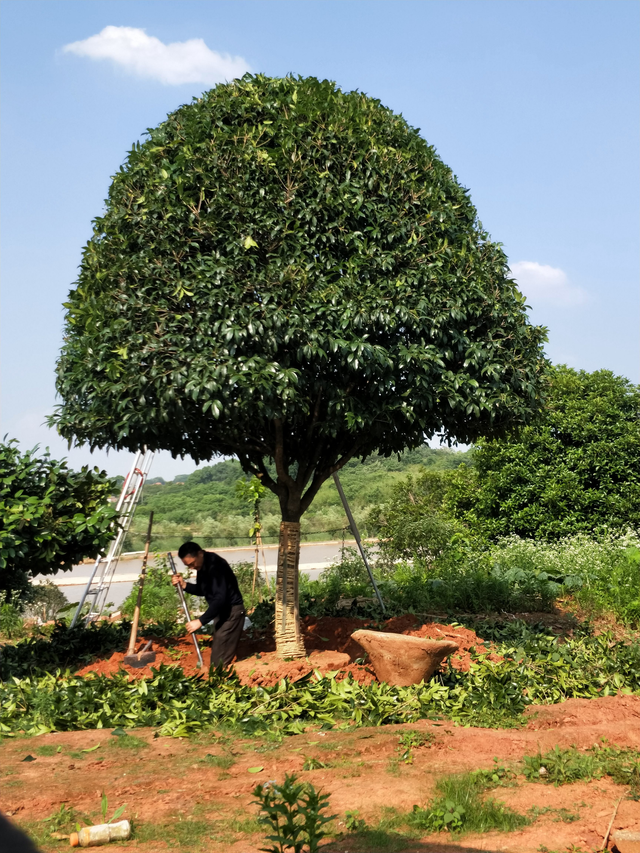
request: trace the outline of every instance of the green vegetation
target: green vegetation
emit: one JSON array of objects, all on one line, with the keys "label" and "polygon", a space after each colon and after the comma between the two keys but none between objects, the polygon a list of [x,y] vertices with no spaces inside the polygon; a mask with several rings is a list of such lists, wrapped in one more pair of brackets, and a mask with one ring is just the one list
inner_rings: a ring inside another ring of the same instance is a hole
[{"label": "green vegetation", "polygon": [[603,745],[594,747],[586,751],[580,751],[573,747],[564,750],[557,746],[544,754],[539,753],[534,756],[526,756],[523,760],[525,778],[529,781],[558,785],[566,784],[581,780],[598,779],[608,775],[617,784],[629,786],[636,796],[640,795],[640,752],[634,749],[610,747]]},{"label": "green vegetation", "polygon": [[489,789],[496,786],[486,778],[486,774],[470,773],[448,776],[438,780],[436,784],[436,797],[423,808],[415,806],[408,819],[409,825],[422,831],[437,832],[445,830],[454,833],[464,832],[513,831],[526,825],[531,822],[526,816],[519,814],[493,799],[481,796]]},{"label": "green vegetation", "polygon": [[556,540],[581,533],[587,535],[636,530],[640,527],[640,388],[606,370],[591,373],[558,366],[549,369],[550,390],[545,409],[536,422],[505,438],[479,441],[474,454],[475,468],[473,472],[462,472],[454,478],[447,500],[454,515],[466,523],[473,532],[493,539],[513,534],[526,538]]},{"label": "green vegetation", "polygon": [[29,600],[32,593],[30,582],[35,574],[49,575],[60,570],[67,570],[86,557],[95,557],[113,536],[112,525],[116,513],[108,501],[114,483],[104,472],[84,466],[79,472],[68,469],[66,462],[52,459],[47,451],[41,456],[36,455],[37,448],[21,454],[15,440],[0,443],[0,586],[1,604],[18,605]]},{"label": "green vegetation", "polygon": [[328,806],[328,795],[319,793],[310,783],[298,781],[296,774],[286,774],[282,784],[269,782],[255,786],[253,794],[260,811],[258,821],[270,829],[267,841],[273,842],[271,846],[262,848],[267,853],[284,853],[288,850],[299,853],[307,846],[309,853],[317,853],[319,843],[327,834],[323,827],[334,819],[335,815],[329,816],[324,813]]},{"label": "green vegetation", "polygon": [[399,754],[399,760],[406,764],[413,764],[414,757],[413,750],[426,746],[430,746],[433,742],[435,738],[432,732],[422,732],[409,730],[402,733],[399,738],[399,746],[397,750]]},{"label": "green vegetation", "polygon": [[[301,733],[308,725],[326,726],[380,725],[446,716],[462,724],[493,726],[521,725],[523,711],[528,704],[557,702],[570,697],[590,697],[640,692],[640,645],[603,634],[594,637],[585,631],[563,641],[520,622],[474,622],[475,629],[503,659],[491,662],[486,655],[476,655],[468,673],[448,668],[425,684],[402,688],[381,684],[361,685],[353,681],[309,676],[292,684],[284,681],[272,687],[242,687],[234,676],[218,669],[208,681],[201,676],[186,677],[178,666],[160,666],[153,678],[130,683],[125,675],[81,677],[57,671],[37,674],[39,646],[28,640],[14,646],[15,653],[3,662],[7,679],[0,687],[0,732],[8,735],[23,731],[32,734],[48,731],[141,726],[157,726],[162,735],[187,736],[221,725],[259,736],[269,731],[285,734]],[[67,661],[74,637],[92,636],[91,629],[58,630]],[[122,644],[127,630],[113,625],[94,630],[105,641],[109,633]],[[16,672],[33,672],[32,676],[11,676],[13,667]],[[47,661],[51,667],[56,650],[53,644]]]},{"label": "green vegetation", "polygon": [[[239,463],[233,460],[226,460],[211,466],[205,466],[168,484],[156,477],[145,484],[142,503],[137,512],[126,545],[127,550],[142,549],[150,511],[154,511],[153,549],[158,551],[177,548],[183,541],[194,539],[207,548],[250,544],[249,531],[253,523],[253,507],[238,490],[238,480],[244,476]],[[472,465],[472,453],[422,447],[391,457],[372,456],[361,462],[353,460],[345,465],[340,474],[342,484],[363,535],[371,526],[367,519],[373,507],[387,500],[395,483],[408,473],[418,473],[423,467],[430,471],[450,471],[462,464]],[[349,526],[333,481],[324,483],[301,523],[302,537],[308,540],[339,539]],[[262,539],[266,543],[278,542],[280,516],[277,498],[268,490],[260,500],[260,518]]]},{"label": "green vegetation", "polygon": [[[95,447],[164,449],[202,461],[218,455],[235,456],[248,477],[256,476],[277,498],[282,522],[282,543],[296,563],[299,555],[299,524],[324,482],[351,460],[418,447],[437,433],[464,443],[530,422],[539,409],[543,389],[545,329],[531,325],[500,245],[489,240],[466,191],[419,133],[377,100],[314,78],[249,76],[218,86],[173,113],[133,148],[111,184],[104,214],[94,220],[94,234],[85,247],[77,285],[68,296],[64,343],[57,370],[57,390],[62,401],[51,421],[67,439]],[[288,616],[275,624],[278,652],[302,655],[296,582],[289,591],[279,583],[277,595]]]}]

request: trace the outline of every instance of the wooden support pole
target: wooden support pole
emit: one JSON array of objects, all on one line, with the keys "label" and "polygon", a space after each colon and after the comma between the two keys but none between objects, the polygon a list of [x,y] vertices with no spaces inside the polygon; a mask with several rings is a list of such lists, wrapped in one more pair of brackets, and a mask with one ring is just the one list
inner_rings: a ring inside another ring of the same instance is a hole
[{"label": "wooden support pole", "polygon": [[135,606],[127,655],[133,655],[135,651],[141,606],[143,589],[145,580],[147,563],[149,554],[154,513],[151,510],[150,514],[144,552],[141,571],[138,583],[138,592],[136,604]]}]

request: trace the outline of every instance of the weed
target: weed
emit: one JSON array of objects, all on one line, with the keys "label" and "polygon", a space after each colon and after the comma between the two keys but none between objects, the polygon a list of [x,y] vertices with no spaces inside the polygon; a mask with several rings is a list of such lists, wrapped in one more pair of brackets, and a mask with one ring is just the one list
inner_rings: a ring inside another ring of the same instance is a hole
[{"label": "weed", "polygon": [[103,790],[101,797],[101,811],[103,823],[112,823],[118,820],[118,819],[123,813],[127,805],[125,804],[116,809],[111,818],[107,820],[108,808],[108,798]]},{"label": "weed", "polygon": [[314,757],[306,757],[304,761],[303,768],[304,771],[310,771],[320,769],[324,769],[330,767],[331,765],[320,760]]},{"label": "weed", "polygon": [[399,752],[401,761],[407,764],[413,764],[413,749],[431,745],[436,737],[430,732],[422,732],[414,730],[405,730],[399,737],[399,746],[397,750]]},{"label": "weed", "polygon": [[513,811],[503,804],[491,799],[483,799],[481,795],[487,788],[487,784],[482,777],[472,773],[444,777],[436,783],[436,796],[424,809],[416,805],[408,817],[408,824],[418,829],[430,831],[471,832],[484,832],[493,830],[512,831],[530,823],[530,819]]},{"label": "weed", "polygon": [[498,759],[494,757],[494,767],[486,770],[480,769],[472,772],[471,774],[485,790],[497,787],[514,787],[516,784],[517,775],[513,770],[506,768],[498,763]]},{"label": "weed", "polygon": [[347,811],[345,815],[345,821],[344,821],[346,828],[349,832],[361,832],[366,829],[366,824],[365,820],[359,817],[359,812],[355,810],[353,811]]},{"label": "weed", "polygon": [[136,823],[135,834],[136,839],[139,843],[150,842],[162,842],[163,846],[178,847],[190,850],[198,850],[205,846],[208,850],[210,846],[209,839],[211,835],[212,825],[207,819],[193,819],[190,815],[186,818],[179,814],[177,818],[167,823]]},{"label": "weed", "polygon": [[226,752],[221,754],[212,754],[208,753],[205,757],[206,764],[222,769],[220,770],[227,770],[237,762],[231,753]]},{"label": "weed", "polygon": [[55,755],[57,750],[55,746],[51,745],[42,745],[44,746],[37,747],[35,751],[39,756],[48,757]]},{"label": "weed", "polygon": [[559,822],[571,823],[580,819],[580,812],[572,812],[565,808],[542,807],[534,806],[528,810],[527,814],[534,820],[543,815],[550,814],[550,815],[555,814],[554,821]]},{"label": "weed", "polygon": [[640,787],[640,754],[637,750],[611,747],[592,748],[584,753],[573,747],[564,750],[557,746],[546,753],[523,757],[524,776],[529,780],[559,785],[582,780],[598,779],[606,775],[610,776],[615,783],[629,786],[633,789]]},{"label": "weed", "polygon": [[59,806],[59,810],[46,818],[45,822],[49,824],[48,828],[50,832],[57,832],[66,830],[73,831],[80,819],[76,811],[73,807],[69,807],[64,803]]},{"label": "weed", "polygon": [[147,742],[140,738],[134,735],[130,735],[121,728],[117,727],[112,733],[112,735],[115,739],[109,741],[109,746],[113,748],[132,750],[147,748],[148,746]]},{"label": "weed", "polygon": [[293,849],[294,853],[300,853],[306,844],[310,853],[317,853],[319,843],[327,834],[322,827],[334,819],[335,815],[328,816],[322,813],[328,808],[328,795],[319,793],[311,784],[298,781],[295,774],[286,774],[284,781],[281,785],[271,782],[256,786],[253,792],[256,804],[260,807],[259,822],[271,828],[271,834],[267,836],[267,840],[273,842],[272,846],[262,849],[269,853],[283,853],[288,849]]}]

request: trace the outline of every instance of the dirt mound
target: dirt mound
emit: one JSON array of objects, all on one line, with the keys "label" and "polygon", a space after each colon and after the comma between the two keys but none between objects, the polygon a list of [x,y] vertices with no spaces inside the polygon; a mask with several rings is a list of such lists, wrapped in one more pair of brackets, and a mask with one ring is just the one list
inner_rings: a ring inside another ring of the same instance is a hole
[{"label": "dirt mound", "polygon": [[571,726],[601,726],[605,720],[611,723],[628,723],[640,736],[640,696],[617,695],[591,699],[581,698],[573,698],[555,705],[543,705],[529,706],[524,714],[532,718],[528,724],[528,729],[537,730],[560,728]]},{"label": "dirt mound", "polygon": [[[316,670],[324,674],[337,671],[339,679],[350,675],[361,683],[370,683],[375,680],[373,670],[364,663],[364,651],[350,636],[355,630],[374,627],[368,620],[350,617],[305,617],[300,624],[308,657],[301,660],[284,661],[276,656],[273,630],[243,635],[239,646],[235,669],[242,683],[254,686],[270,686],[285,678],[295,681]],[[115,652],[107,658],[94,660],[77,671],[81,676],[91,672],[103,675],[111,675],[121,670],[126,671],[131,678],[152,678],[152,668],[162,665],[179,665],[187,675],[205,674],[208,670],[210,638],[200,640],[206,669],[200,670],[192,639],[183,637],[172,640],[154,639],[153,644],[156,659],[153,664],[139,669],[127,668],[123,662],[125,652]],[[384,631],[432,639],[451,639],[459,645],[459,650],[451,658],[452,667],[465,671],[469,669],[472,651],[483,654],[489,652],[480,638],[471,629],[434,622],[423,623],[416,616],[406,615],[389,619],[375,626]],[[490,659],[499,660],[498,656],[490,654]]]}]

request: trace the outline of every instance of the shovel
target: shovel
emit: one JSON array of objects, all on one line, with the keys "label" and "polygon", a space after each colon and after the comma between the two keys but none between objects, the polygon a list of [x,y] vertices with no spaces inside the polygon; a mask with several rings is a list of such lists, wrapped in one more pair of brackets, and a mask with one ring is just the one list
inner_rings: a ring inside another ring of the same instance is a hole
[{"label": "shovel", "polygon": [[150,546],[152,525],[153,523],[153,512],[151,510],[140,577],[139,579],[137,600],[134,612],[129,643],[127,653],[123,659],[123,663],[134,668],[141,668],[154,662],[156,658],[156,653],[150,650],[152,644],[150,640],[140,653],[135,653],[143,589]]},{"label": "shovel", "polygon": [[[188,622],[191,618],[184,594],[184,592],[180,584],[176,584],[176,588],[184,614]],[[192,641],[193,640],[199,663],[200,669],[204,668],[204,664],[199,644],[195,632],[191,634]],[[177,575],[177,570],[171,552],[168,552],[167,557],[173,575]]]}]

